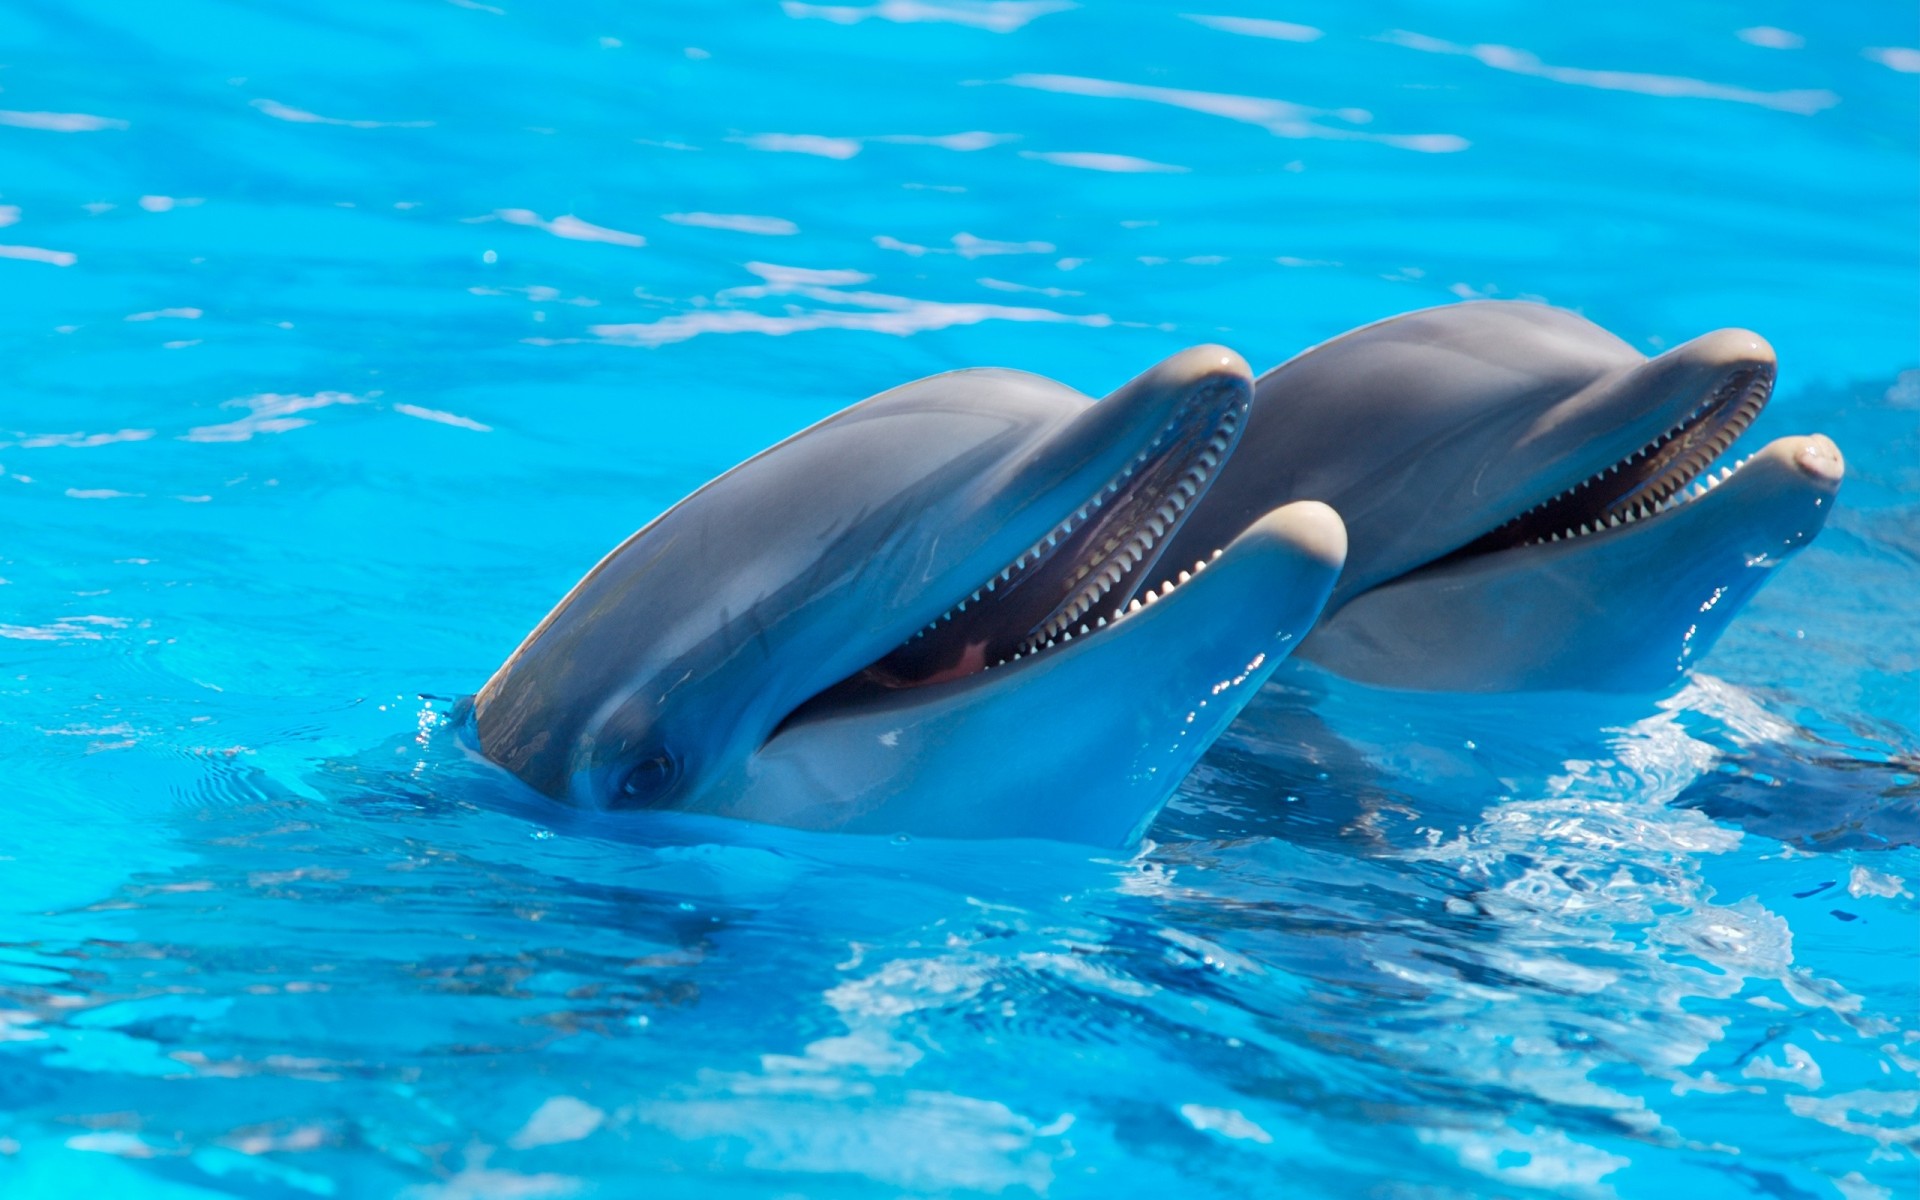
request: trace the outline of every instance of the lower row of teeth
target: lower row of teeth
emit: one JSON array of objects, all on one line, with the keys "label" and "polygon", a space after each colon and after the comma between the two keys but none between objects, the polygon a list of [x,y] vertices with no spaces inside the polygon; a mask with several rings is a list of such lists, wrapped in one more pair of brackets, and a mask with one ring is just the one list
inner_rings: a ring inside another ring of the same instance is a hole
[{"label": "lower row of teeth", "polygon": [[983,585],[914,634],[912,640],[917,640],[965,611],[969,604],[979,603],[985,595],[993,593],[1001,583],[1009,582],[1015,573],[1023,570],[1029,563],[1036,562],[1100,508],[1149,458],[1161,439],[1157,440],[1141,453],[1098,494]]},{"label": "lower row of teeth", "polygon": [[[1052,645],[1134,566],[1198,494],[1212,470],[1218,466],[1238,421],[1231,412],[1224,417],[1207,447],[1151,518],[1132,534],[1125,549],[1102,569],[1100,580],[1043,631],[1044,645]],[[1013,575],[1041,558],[1086,521],[1149,460],[1165,438],[1164,432],[1092,499],[971,594],[915,633],[910,641],[924,637],[1012,579]],[[1020,657],[1044,647],[1036,638],[1021,647]]]},{"label": "lower row of teeth", "polygon": [[[1752,384],[1729,381],[1679,423],[1623,460],[1529,509],[1509,524],[1518,524],[1539,511],[1569,498],[1630,466],[1638,460],[1652,456],[1685,432],[1693,423],[1725,402],[1735,386],[1751,388]],[[1613,528],[1654,514],[1685,500],[1683,487],[1675,490],[1669,501],[1656,505],[1635,505],[1630,515],[1623,513],[1602,521],[1524,543],[1530,545],[1562,540],[1606,528]],[[1740,402],[1739,410],[1722,431],[1720,440],[1707,450],[1706,462],[1719,455],[1747,428],[1764,404],[1767,389],[1763,389],[1757,395],[1750,391]],[[1706,486],[1692,492],[1697,497],[1719,481],[1709,472]],[[1718,478],[1723,480],[1732,470],[1723,469]]]},{"label": "lower row of teeth", "polygon": [[987,670],[1037,654],[1056,645],[1070,642],[1077,636],[1086,636],[1143,609],[1150,607],[1205,570],[1210,562],[1219,558],[1223,551],[1215,549],[1208,560],[1195,562],[1191,570],[1181,570],[1175,578],[1164,581],[1157,589],[1150,588],[1123,608],[1115,609],[1110,617],[1101,617],[1091,623],[1081,623],[1077,630],[1064,628],[1044,641],[1025,644],[1022,650],[989,666]]},{"label": "lower row of teeth", "polygon": [[1752,457],[1748,456],[1731,467],[1722,468],[1717,474],[1711,471],[1661,501],[1642,500],[1623,512],[1570,527],[1565,530],[1531,540],[1522,544],[1528,546],[1561,542],[1628,525],[1668,511],[1705,495],[1731,476]]}]

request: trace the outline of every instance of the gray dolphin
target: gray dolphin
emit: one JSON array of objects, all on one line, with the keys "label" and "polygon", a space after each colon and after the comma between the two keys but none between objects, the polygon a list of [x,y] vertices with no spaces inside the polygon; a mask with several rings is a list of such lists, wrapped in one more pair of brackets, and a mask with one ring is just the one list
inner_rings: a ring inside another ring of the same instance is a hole
[{"label": "gray dolphin", "polygon": [[1335,506],[1349,527],[1349,559],[1324,616],[1298,653],[1338,673],[1379,686],[1445,691],[1632,690],[1664,686],[1692,665],[1769,575],[1822,528],[1845,470],[1839,450],[1822,435],[1781,438],[1733,466],[1712,468],[1763,408],[1775,379],[1774,353],[1758,334],[1730,329],[1707,334],[1651,359],[1577,314],[1527,302],[1475,302],[1410,313],[1358,329],[1307,351],[1259,378],[1245,439],[1167,552],[1175,560],[1215,544],[1278,503],[1309,496]]},{"label": "gray dolphin", "polygon": [[1344,527],[1329,507],[1304,502],[1249,516],[1224,543],[1176,563],[1162,551],[1238,439],[1251,395],[1251,372],[1234,352],[1200,346],[1161,363],[1098,403],[1048,379],[1007,370],[962,370],[907,384],[843,410],[713,480],[638,532],[592,569],[485,684],[462,717],[480,751],[543,793],[596,809],[673,808],[821,829],[948,836],[1044,837],[1119,846],[1136,839],[1183,777],[1316,618],[1345,557]]}]

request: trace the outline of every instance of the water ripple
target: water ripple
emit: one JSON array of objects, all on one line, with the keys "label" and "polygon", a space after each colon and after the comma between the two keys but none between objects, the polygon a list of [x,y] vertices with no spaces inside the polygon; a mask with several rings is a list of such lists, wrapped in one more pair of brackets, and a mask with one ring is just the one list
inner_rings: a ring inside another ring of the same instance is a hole
[{"label": "water ripple", "polygon": [[1081,76],[1024,73],[1003,81],[1013,86],[1071,95],[1134,100],[1160,104],[1259,126],[1280,137],[1371,142],[1426,153],[1453,153],[1469,147],[1467,139],[1451,134],[1383,134],[1323,124],[1320,119],[1330,117],[1353,125],[1371,121],[1371,114],[1357,109],[1326,110],[1277,99],[1134,84]]},{"label": "water ripple", "polygon": [[1766,92],[1686,77],[1637,72],[1566,67],[1547,64],[1530,52],[1498,44],[1462,45],[1408,31],[1391,31],[1380,39],[1394,45],[1429,53],[1470,57],[1493,69],[1583,87],[1664,97],[1712,99],[1747,104],[1803,115],[1812,115],[1839,104],[1840,96],[1824,88]]},{"label": "water ripple", "polygon": [[[723,290],[712,299],[723,306],[678,314],[649,322],[593,324],[588,331],[596,338],[609,343],[652,347],[684,341],[706,334],[754,333],[773,336],[829,329],[871,332],[900,336],[991,321],[1033,322],[1105,327],[1113,320],[1104,314],[1068,314],[1042,308],[973,302],[940,302],[865,290],[849,291],[838,285],[868,283],[873,276],[853,271],[824,271],[754,262],[746,266],[766,282]],[[795,295],[834,307],[809,310],[791,307],[778,314],[730,307],[742,300]],[[970,257],[983,253],[1028,252],[1032,250],[987,250],[974,243],[955,251]]]},{"label": "water ripple", "polygon": [[800,0],[782,0],[781,8],[788,16],[800,19],[817,19],[844,25],[854,25],[870,19],[899,23],[938,23],[955,24],[997,33],[1008,33],[1017,31],[1038,18],[1079,7],[1070,0],[885,0],[870,6],[828,5],[805,3]]}]

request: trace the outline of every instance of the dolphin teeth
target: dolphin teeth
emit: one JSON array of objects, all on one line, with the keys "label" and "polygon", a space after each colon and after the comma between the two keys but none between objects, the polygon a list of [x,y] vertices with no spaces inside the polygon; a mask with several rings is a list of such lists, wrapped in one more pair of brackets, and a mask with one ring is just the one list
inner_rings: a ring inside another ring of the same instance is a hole
[{"label": "dolphin teeth", "polygon": [[1551,539],[1553,542],[1557,542],[1560,540],[1560,536],[1558,533],[1554,533]]},{"label": "dolphin teeth", "polygon": [[1580,526],[1580,535],[1589,535],[1592,531],[1587,523],[1582,523]]},{"label": "dolphin teeth", "polygon": [[1087,636],[1089,633],[1089,627],[1084,623],[1079,626],[1078,632],[1080,636]]},{"label": "dolphin teeth", "polygon": [[1178,573],[1177,580],[1178,584],[1183,585],[1191,580],[1192,576],[1190,572],[1183,570]]},{"label": "dolphin teeth", "polygon": [[1165,596],[1171,594],[1175,587],[1174,581],[1165,581],[1160,590],[1160,595]]},{"label": "dolphin teeth", "polygon": [[1107,619],[1104,617],[1099,617],[1096,622],[1095,628],[1104,628],[1107,623]]},{"label": "dolphin teeth", "polygon": [[1215,549],[1210,556],[1210,561],[1213,559],[1218,559],[1221,555],[1223,551],[1220,549]]},{"label": "dolphin teeth", "polygon": [[1617,514],[1609,515],[1608,522],[1608,528],[1617,528],[1622,524],[1621,517]]},{"label": "dolphin teeth", "polygon": [[1088,518],[1088,507],[1083,505],[1077,512],[1076,516],[1083,521]]},{"label": "dolphin teeth", "polygon": [[1733,468],[1722,468],[1719,474],[1719,478],[1722,480],[1729,478],[1733,472]]},{"label": "dolphin teeth", "polygon": [[1141,599],[1135,598],[1128,604],[1127,613],[1130,614],[1141,610],[1143,606]]}]

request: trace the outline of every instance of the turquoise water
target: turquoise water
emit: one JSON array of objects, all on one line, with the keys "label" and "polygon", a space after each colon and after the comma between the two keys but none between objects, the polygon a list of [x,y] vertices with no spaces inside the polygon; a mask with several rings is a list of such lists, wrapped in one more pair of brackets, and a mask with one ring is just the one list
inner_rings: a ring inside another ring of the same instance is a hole
[{"label": "turquoise water", "polygon": [[[9,768],[0,844],[0,1194],[13,1197],[1079,1196],[1913,1196],[1920,1129],[1920,282],[1920,32],[1909,4],[1540,6],[1301,3],[1273,10],[1011,0],[654,4],[13,2],[0,7],[0,753]],[[1650,351],[1722,325],[1759,329],[1780,351],[1779,396],[1749,440],[1820,429],[1841,443],[1850,473],[1828,531],[1758,598],[1688,684],[1664,696],[1398,697],[1286,667],[1130,856],[1041,844],[868,841],[673,818],[596,821],[523,800],[461,759],[441,720],[600,553],[699,482],[820,415],[907,378],[978,363],[1036,369],[1097,395],[1181,346],[1219,339],[1262,367],[1362,321],[1478,294],[1575,307]]]}]

